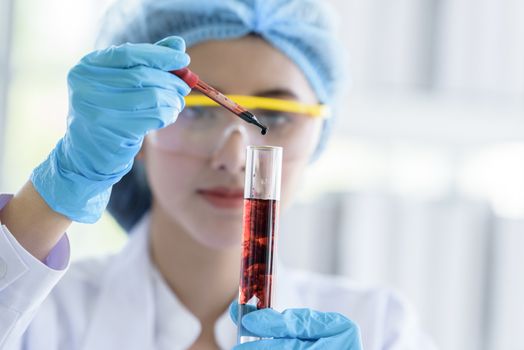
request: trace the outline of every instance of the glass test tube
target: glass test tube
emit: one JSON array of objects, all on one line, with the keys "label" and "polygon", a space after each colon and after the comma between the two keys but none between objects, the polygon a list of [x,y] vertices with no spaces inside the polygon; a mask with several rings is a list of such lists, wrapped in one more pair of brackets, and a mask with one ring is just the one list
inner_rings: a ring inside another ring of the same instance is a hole
[{"label": "glass test tube", "polygon": [[274,265],[276,253],[276,242],[278,230],[282,158],[282,148],[267,146],[247,146],[244,198],[243,229],[241,266],[239,292],[239,309],[237,341],[239,344],[260,339],[250,335],[241,325],[242,318],[251,311],[272,306],[273,281],[275,269]]}]

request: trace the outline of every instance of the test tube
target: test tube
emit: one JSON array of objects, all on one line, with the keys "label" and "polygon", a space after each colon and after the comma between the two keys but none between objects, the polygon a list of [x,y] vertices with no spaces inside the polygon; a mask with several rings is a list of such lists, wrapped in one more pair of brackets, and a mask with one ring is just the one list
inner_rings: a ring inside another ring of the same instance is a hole
[{"label": "test tube", "polygon": [[242,318],[248,313],[258,309],[271,307],[273,299],[273,281],[275,272],[276,242],[278,234],[282,159],[282,148],[269,146],[248,146],[247,150],[244,195],[243,228],[241,266],[239,289],[239,307],[237,341],[240,344],[260,339],[250,335],[242,326]]}]

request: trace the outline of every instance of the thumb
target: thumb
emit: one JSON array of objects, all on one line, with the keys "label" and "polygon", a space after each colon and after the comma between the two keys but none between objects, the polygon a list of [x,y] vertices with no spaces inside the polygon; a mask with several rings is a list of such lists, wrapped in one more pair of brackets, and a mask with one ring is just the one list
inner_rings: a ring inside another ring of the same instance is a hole
[{"label": "thumb", "polygon": [[231,320],[236,324],[234,325],[238,325],[238,320],[240,317],[249,313],[257,310],[256,306],[250,305],[239,305],[236,299],[230,305],[229,309],[229,313]]},{"label": "thumb", "polygon": [[157,45],[167,47],[178,51],[185,52],[186,50],[186,45],[184,39],[178,36],[170,36],[161,40],[154,44]]}]

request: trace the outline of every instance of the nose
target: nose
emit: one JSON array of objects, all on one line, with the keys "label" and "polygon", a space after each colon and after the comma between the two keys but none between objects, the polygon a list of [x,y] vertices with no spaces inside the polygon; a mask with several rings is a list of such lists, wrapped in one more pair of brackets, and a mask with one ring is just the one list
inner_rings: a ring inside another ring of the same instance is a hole
[{"label": "nose", "polygon": [[230,134],[226,136],[221,145],[217,148],[212,157],[212,168],[214,169],[226,171],[232,174],[236,175],[245,171],[246,143],[246,137],[242,131],[238,129],[234,129]]}]

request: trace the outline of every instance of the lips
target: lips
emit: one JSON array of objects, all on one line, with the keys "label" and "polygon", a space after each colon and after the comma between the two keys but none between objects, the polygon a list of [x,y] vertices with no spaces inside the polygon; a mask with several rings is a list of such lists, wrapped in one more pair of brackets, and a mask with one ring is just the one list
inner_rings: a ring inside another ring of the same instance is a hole
[{"label": "lips", "polygon": [[217,187],[213,188],[203,189],[197,191],[199,195],[211,205],[217,208],[231,209],[238,208],[242,207],[244,198],[244,193],[243,189],[238,189],[222,187]]}]

